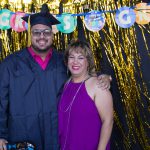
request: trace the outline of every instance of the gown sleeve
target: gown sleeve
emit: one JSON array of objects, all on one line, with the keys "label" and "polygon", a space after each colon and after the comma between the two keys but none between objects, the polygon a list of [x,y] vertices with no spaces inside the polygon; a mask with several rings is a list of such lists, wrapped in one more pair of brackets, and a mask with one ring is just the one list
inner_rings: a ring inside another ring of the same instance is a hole
[{"label": "gown sleeve", "polygon": [[8,133],[7,121],[8,119],[8,107],[9,91],[9,74],[8,70],[7,63],[3,63],[3,61],[0,65],[0,138],[2,138],[7,139]]}]

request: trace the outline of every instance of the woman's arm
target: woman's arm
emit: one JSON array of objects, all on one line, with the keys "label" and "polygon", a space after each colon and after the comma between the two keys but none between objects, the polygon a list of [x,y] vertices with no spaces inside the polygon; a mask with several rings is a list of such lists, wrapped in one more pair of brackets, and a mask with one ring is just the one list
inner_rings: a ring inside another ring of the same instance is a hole
[{"label": "woman's arm", "polygon": [[98,147],[98,149],[96,150],[106,150],[106,147],[109,141],[111,135],[113,124],[113,103],[112,96],[109,90],[101,90],[96,84],[95,97],[95,103],[100,116],[102,122],[102,126],[100,136]]}]

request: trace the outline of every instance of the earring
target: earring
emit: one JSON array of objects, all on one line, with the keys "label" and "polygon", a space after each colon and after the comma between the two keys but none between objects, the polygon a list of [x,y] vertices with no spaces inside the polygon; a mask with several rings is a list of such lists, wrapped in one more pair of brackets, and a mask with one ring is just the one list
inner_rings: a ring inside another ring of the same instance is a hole
[{"label": "earring", "polygon": [[69,75],[69,70],[67,66],[67,75]]}]

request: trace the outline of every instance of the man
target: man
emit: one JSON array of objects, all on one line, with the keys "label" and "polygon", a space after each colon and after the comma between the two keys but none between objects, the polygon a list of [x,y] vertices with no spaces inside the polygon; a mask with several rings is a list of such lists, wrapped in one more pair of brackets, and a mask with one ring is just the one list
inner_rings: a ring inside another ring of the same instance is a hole
[{"label": "man", "polygon": [[43,10],[39,13],[28,16],[23,18],[26,22],[30,22],[31,30],[31,47],[23,49],[7,57],[0,65],[0,78],[1,76],[0,85],[0,150],[5,150],[7,141],[12,142],[19,142],[26,141],[30,142],[35,145],[37,150],[59,150],[58,139],[57,106],[58,100],[57,96],[60,89],[67,78],[67,71],[63,59],[63,55],[54,50],[52,47],[53,40],[52,25],[60,23],[59,21],[52,16],[49,12],[48,7],[44,8],[45,5],[43,5]]}]

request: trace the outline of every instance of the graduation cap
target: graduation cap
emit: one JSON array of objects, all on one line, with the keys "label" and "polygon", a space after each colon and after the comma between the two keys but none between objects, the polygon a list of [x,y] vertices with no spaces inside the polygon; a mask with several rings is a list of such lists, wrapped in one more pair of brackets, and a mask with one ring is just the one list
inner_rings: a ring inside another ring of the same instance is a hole
[{"label": "graduation cap", "polygon": [[42,24],[48,26],[52,28],[51,26],[56,24],[60,24],[60,23],[53,15],[49,13],[49,9],[47,5],[48,4],[43,4],[41,10],[41,12],[29,15],[29,16],[22,17],[22,18],[25,22],[30,23],[30,25],[31,27],[37,24]]}]

